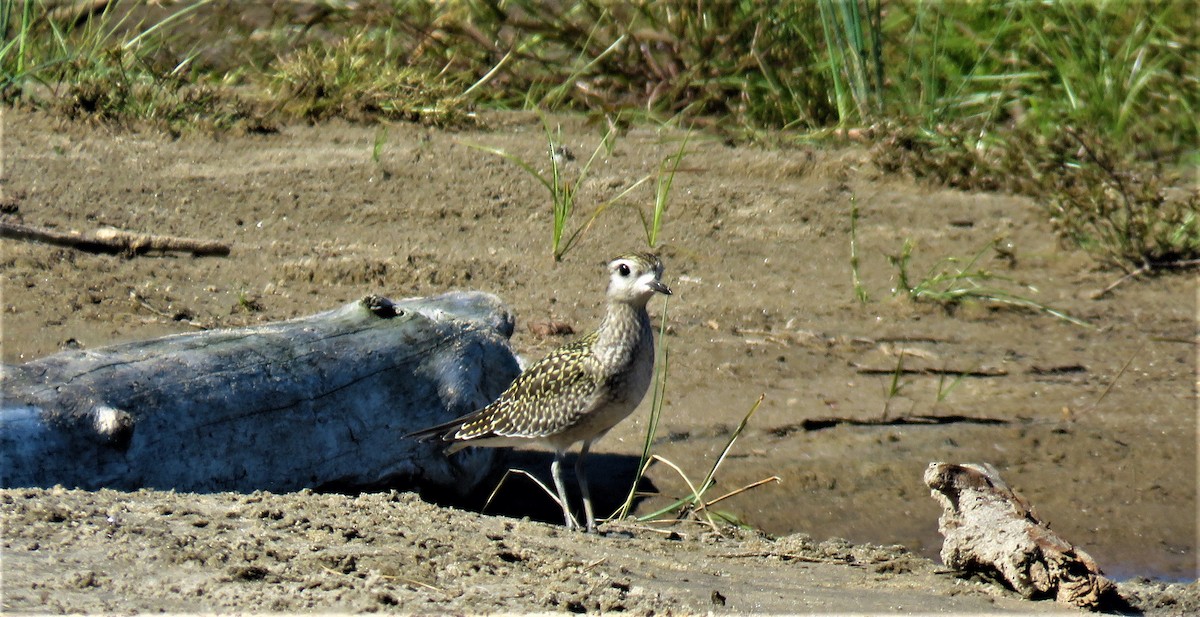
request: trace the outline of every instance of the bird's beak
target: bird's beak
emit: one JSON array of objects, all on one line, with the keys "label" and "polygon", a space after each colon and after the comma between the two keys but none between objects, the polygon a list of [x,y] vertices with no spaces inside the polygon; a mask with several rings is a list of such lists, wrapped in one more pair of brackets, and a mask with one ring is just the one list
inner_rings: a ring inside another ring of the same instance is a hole
[{"label": "bird's beak", "polygon": [[654,291],[666,295],[672,295],[672,290],[663,283],[659,281],[651,281],[648,286]]}]

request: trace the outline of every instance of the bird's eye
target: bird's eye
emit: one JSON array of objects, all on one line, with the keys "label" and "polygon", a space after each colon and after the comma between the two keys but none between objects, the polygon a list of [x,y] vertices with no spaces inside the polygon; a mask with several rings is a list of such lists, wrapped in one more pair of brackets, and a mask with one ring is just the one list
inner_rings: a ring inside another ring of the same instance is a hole
[{"label": "bird's eye", "polygon": [[631,272],[630,267],[626,264],[623,263],[618,266],[618,273],[623,277],[628,277]]}]

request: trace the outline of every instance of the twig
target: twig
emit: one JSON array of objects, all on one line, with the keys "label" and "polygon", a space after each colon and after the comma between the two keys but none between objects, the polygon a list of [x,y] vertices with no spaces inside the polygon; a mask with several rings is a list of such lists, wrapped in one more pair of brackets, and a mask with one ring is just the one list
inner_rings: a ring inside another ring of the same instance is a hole
[{"label": "twig", "polygon": [[590,571],[600,565],[604,563],[607,559],[607,557],[602,557],[587,564],[582,568],[581,573],[585,573]]},{"label": "twig", "polygon": [[719,502],[765,484],[772,482],[780,483],[783,480],[778,476],[770,476],[729,492],[706,503],[706,507],[710,507]]},{"label": "twig", "polygon": [[1105,288],[1090,294],[1090,299],[1095,300],[1101,299],[1117,287],[1131,279],[1158,270],[1166,270],[1183,269],[1200,266],[1200,259],[1187,259],[1155,264],[1146,264],[1122,276]]},{"label": "twig", "polygon": [[135,291],[130,291],[130,298],[134,303],[146,310],[162,318],[167,319],[173,322],[181,322],[200,330],[211,330],[213,326],[192,319],[184,313],[177,313],[173,314],[157,308],[152,305],[145,298]]},{"label": "twig", "polygon": [[91,253],[136,255],[152,251],[167,252],[171,251],[188,252],[198,256],[227,256],[230,252],[230,246],[220,242],[172,236],[136,233],[112,228],[102,228],[86,234],[63,232],[0,220],[0,238],[23,240],[71,248]]},{"label": "twig", "polygon": [[[444,593],[445,590],[430,584],[400,576],[377,574],[380,578],[399,581],[403,583],[425,588],[430,590]],[[322,570],[333,575],[357,578],[348,573],[338,571],[323,565],[318,565]]]},{"label": "twig", "polygon": [[1120,378],[1127,370],[1136,356],[1145,348],[1148,342],[1144,342],[1126,361],[1116,375],[1109,383],[1094,403],[1089,407],[1087,411],[1094,411],[1109,393]]},{"label": "twig", "polygon": [[831,558],[816,558],[790,553],[783,553],[771,551],[744,551],[746,552],[726,553],[719,553],[714,555],[715,557],[730,558],[753,558],[774,557],[788,561],[797,561],[809,563],[834,563],[855,566],[859,566],[862,564],[848,563],[843,560]]},{"label": "twig", "polygon": [[1133,278],[1149,272],[1151,268],[1147,265],[1144,265],[1124,275],[1103,289],[1095,292],[1090,295],[1090,299],[1095,300],[1100,299],[1109,293],[1114,289],[1129,280]]}]

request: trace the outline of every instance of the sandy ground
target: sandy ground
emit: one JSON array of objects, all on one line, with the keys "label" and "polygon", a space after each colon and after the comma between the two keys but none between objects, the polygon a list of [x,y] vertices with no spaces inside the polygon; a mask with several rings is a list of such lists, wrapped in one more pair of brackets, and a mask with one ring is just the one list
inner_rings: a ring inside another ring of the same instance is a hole
[{"label": "sandy ground", "polygon": [[[782,479],[721,502],[719,508],[769,535],[720,540],[685,524],[672,537],[624,525],[585,540],[551,524],[559,515],[535,493],[508,499],[485,516],[425,504],[409,494],[200,495],[4,491],[4,610],[384,610],[423,611],[560,610],[707,611],[720,594],[728,611],[1053,610],[943,573],[923,557],[937,557],[937,508],[920,479],[929,461],[991,462],[1061,535],[1084,548],[1152,610],[1170,612],[1196,607],[1197,585],[1162,586],[1160,582],[1196,580],[1196,281],[1193,275],[1134,281],[1099,301],[1089,295],[1118,276],[1059,244],[1034,202],[1006,195],[936,189],[877,171],[864,147],[763,149],[693,134],[673,195],[659,246],[675,296],[651,307],[657,321],[666,313],[669,381],[656,450],[699,482],[759,394],[767,398],[719,471],[715,496],[773,475]],[[96,256],[60,248],[3,240],[3,362],[16,363],[70,347],[90,347],[210,326],[239,326],[318,312],[375,292],[397,298],[471,287],[497,293],[514,307],[520,321],[513,344],[534,358],[570,337],[536,337],[527,324],[554,319],[585,332],[599,316],[605,259],[646,245],[642,222],[628,207],[605,211],[560,264],[550,258],[551,211],[544,190],[516,166],[468,144],[499,147],[541,164],[546,142],[536,118],[523,114],[491,115],[477,131],[391,125],[378,162],[371,157],[378,127],[340,124],[286,127],[278,134],[184,138],[67,124],[6,108],[3,121],[3,199],[7,217],[60,230],[112,227],[229,241],[234,251],[226,258]],[[897,271],[887,262],[907,237],[915,241],[913,278],[946,256],[971,257],[999,237],[1006,251],[986,251],[981,266],[1015,281],[1006,287],[1095,324],[1079,327],[1036,311],[967,303],[952,311],[893,297]],[[683,134],[635,127],[595,164],[581,188],[577,227],[599,200],[615,195],[677,150]],[[596,445],[589,469],[611,507],[627,488],[645,431],[646,407]],[[805,420],[833,417],[861,420],[907,415],[958,416],[961,421],[930,425],[805,427]],[[862,213],[857,230],[863,282],[872,300],[859,304],[852,291],[849,256],[851,199]],[[596,128],[563,117],[563,134],[579,168],[599,141]],[[643,500],[638,512],[649,512],[686,489],[675,472],[660,464],[649,476],[663,497]],[[905,369],[977,371],[991,376],[956,378],[909,373],[888,393],[900,356]],[[526,453],[515,460],[545,476],[545,454]],[[645,208],[653,189],[643,185],[627,202]],[[905,546],[910,553],[823,540]]]},{"label": "sandy ground", "polygon": [[[753,532],[716,534],[699,525],[656,530],[622,523],[603,526],[601,536],[582,536],[556,525],[475,514],[427,504],[411,493],[376,493],[357,496],[298,494],[200,495],[144,491],[133,493],[19,489],[0,492],[6,525],[4,559],[5,611],[71,612],[382,611],[425,612],[629,612],[638,614],[855,612],[958,613],[1035,613],[1064,611],[1055,602],[1028,602],[987,582],[960,580],[902,548],[852,545],[842,540],[816,541],[802,533],[770,541]],[[1197,609],[1195,589],[1144,583],[1125,585],[1126,593],[1156,614],[1179,614]]]}]

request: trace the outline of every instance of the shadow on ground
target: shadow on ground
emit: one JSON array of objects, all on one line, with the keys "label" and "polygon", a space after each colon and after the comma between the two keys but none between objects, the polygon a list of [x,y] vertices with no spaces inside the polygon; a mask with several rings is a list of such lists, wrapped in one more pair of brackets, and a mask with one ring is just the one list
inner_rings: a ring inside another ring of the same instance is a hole
[{"label": "shadow on ground", "polygon": [[[539,451],[515,450],[508,453],[501,463],[500,470],[484,481],[476,492],[465,497],[456,496],[444,491],[428,490],[419,491],[423,499],[441,505],[494,515],[558,524],[564,523],[562,512],[553,495],[554,487],[550,469],[554,453]],[[627,497],[631,483],[637,474],[639,459],[633,456],[591,453],[586,457],[585,464],[595,515],[602,520],[620,509]],[[582,503],[575,474],[575,464],[579,455],[573,453],[567,455],[562,469],[571,509],[577,519],[582,518]],[[638,494],[653,493],[657,490],[648,479],[643,478],[638,485]],[[544,489],[528,476],[511,471],[522,470],[544,485]],[[635,507],[642,500],[639,496],[634,503]]]}]

